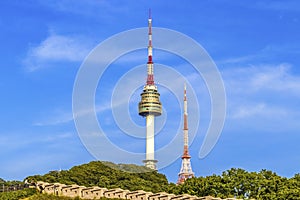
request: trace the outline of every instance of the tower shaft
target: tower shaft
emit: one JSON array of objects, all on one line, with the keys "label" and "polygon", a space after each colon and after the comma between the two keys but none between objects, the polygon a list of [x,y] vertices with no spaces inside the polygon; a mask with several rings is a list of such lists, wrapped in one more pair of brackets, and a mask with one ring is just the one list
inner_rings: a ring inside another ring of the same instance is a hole
[{"label": "tower shaft", "polygon": [[154,157],[154,115],[147,115],[146,118],[146,159],[144,160],[145,166],[151,169],[156,169],[156,164],[157,162]]},{"label": "tower shaft", "polygon": [[185,180],[189,178],[194,177],[194,174],[192,170],[190,159],[191,157],[189,153],[188,146],[188,118],[187,105],[186,86],[184,86],[184,125],[183,129],[184,139],[184,146],[182,158],[182,162],[180,171],[178,175],[178,179],[177,184],[181,184],[184,183]]},{"label": "tower shaft", "polygon": [[156,169],[156,164],[157,162],[154,155],[155,151],[154,146],[154,133],[155,117],[161,115],[162,111],[162,106],[159,97],[161,96],[158,92],[157,87],[154,82],[154,78],[152,54],[152,21],[151,14],[149,11],[148,28],[148,51],[147,74],[147,80],[145,85],[141,94],[141,100],[139,103],[139,115],[146,117],[146,159],[142,162],[144,162],[146,167],[148,167],[152,169]]}]

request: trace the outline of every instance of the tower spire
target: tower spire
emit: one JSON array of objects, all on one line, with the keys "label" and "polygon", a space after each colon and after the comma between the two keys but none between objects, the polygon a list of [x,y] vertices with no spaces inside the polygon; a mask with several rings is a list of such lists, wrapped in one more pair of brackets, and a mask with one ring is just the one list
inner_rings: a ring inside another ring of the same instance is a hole
[{"label": "tower spire", "polygon": [[148,54],[147,71],[147,85],[154,85],[154,80],[153,69],[152,52],[152,22],[151,9],[149,9],[148,27]]},{"label": "tower spire", "polygon": [[184,125],[183,129],[184,139],[184,148],[182,157],[182,163],[181,167],[180,172],[178,175],[178,179],[177,184],[181,184],[184,183],[185,180],[189,178],[194,177],[194,174],[192,170],[190,159],[191,157],[189,153],[188,146],[188,119],[187,104],[186,85],[185,83],[184,88]]}]

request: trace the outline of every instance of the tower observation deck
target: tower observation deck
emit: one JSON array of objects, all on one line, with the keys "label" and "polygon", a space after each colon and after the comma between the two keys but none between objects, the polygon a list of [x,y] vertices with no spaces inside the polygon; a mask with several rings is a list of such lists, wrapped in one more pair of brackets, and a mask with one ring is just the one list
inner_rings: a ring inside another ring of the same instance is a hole
[{"label": "tower observation deck", "polygon": [[151,12],[149,12],[148,27],[148,51],[147,74],[147,80],[145,85],[141,94],[141,100],[139,103],[139,115],[146,117],[146,159],[144,160],[145,166],[151,169],[156,169],[156,165],[157,161],[154,156],[154,117],[158,116],[162,114],[162,105],[159,98],[161,96],[158,92],[157,87],[154,82],[153,64],[152,55],[152,23]]}]

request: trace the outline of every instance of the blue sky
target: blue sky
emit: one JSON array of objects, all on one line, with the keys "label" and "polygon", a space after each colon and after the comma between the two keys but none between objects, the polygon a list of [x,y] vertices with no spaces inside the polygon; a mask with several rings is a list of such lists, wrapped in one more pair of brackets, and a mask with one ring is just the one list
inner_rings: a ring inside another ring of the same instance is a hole
[{"label": "blue sky", "polygon": [[[147,26],[148,8],[152,8],[153,26],[176,30],[192,38],[204,47],[216,64],[224,81],[227,99],[227,114],[224,128],[217,144],[207,157],[199,160],[198,153],[209,123],[210,113],[209,95],[202,79],[198,77],[193,79],[195,72],[183,59],[163,51],[154,51],[154,61],[159,65],[155,68],[157,77],[161,77],[159,63],[170,66],[185,76],[194,86],[199,85],[195,92],[199,102],[201,113],[200,125],[190,149],[192,157],[192,166],[197,176],[217,174],[232,167],[240,167],[250,171],[269,169],[288,177],[300,172],[299,140],[300,120],[300,28],[300,3],[296,0],[283,1],[193,0],[183,3],[178,0],[172,1],[114,1],[78,0],[74,1],[60,0],[40,0],[16,1],[1,1],[0,6],[1,69],[0,80],[1,98],[0,133],[0,177],[7,179],[22,179],[29,175],[42,174],[55,169],[65,169],[97,159],[85,147],[79,138],[72,116],[72,94],[77,72],[85,58],[99,43],[112,36],[126,30]],[[119,136],[120,132],[113,119],[112,111],[107,106],[110,102],[114,86],[122,76],[135,67],[146,63],[146,48],[123,56],[112,63],[99,83],[95,97],[98,119],[110,139],[116,144],[131,151],[143,152],[143,140],[130,145],[132,138]],[[177,98],[166,87],[160,86],[161,98],[167,115],[165,126],[157,138],[157,147],[166,145],[180,127],[181,114],[179,105],[181,100]],[[144,119],[137,115],[136,105],[142,88],[134,91],[129,102],[126,106],[133,121],[143,127]],[[161,170],[174,183],[180,168],[180,158]],[[145,78],[142,73],[139,80],[134,77],[128,81],[128,88],[140,81],[142,85]],[[180,91],[183,87],[183,82],[174,83]],[[153,40],[155,49],[155,32]],[[99,55],[102,59],[107,55]],[[192,117],[192,109],[188,112]],[[147,44],[147,34],[144,42]],[[142,162],[134,161],[137,165]]]}]

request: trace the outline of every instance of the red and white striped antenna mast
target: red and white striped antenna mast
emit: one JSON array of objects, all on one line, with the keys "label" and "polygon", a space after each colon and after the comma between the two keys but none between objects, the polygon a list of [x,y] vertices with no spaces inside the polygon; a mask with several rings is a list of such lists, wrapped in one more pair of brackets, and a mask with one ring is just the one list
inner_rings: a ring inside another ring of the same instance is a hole
[{"label": "red and white striped antenna mast", "polygon": [[194,177],[194,173],[192,170],[190,159],[191,157],[189,153],[188,144],[188,120],[187,103],[186,84],[184,86],[184,125],[183,129],[184,139],[184,148],[182,157],[182,163],[180,171],[178,175],[178,179],[177,184],[183,184],[186,179]]},{"label": "red and white striped antenna mast", "polygon": [[149,9],[148,27],[148,54],[147,71],[147,85],[154,85],[154,79],[153,66],[153,62],[152,58],[153,54],[152,39],[152,22],[151,9]]}]

